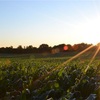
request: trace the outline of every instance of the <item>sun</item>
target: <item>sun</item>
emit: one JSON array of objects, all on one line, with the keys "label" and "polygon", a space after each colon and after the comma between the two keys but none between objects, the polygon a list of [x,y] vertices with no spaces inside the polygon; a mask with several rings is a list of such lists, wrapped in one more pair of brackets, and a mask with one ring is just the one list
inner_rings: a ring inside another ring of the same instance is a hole
[{"label": "sun", "polygon": [[78,37],[78,39],[79,37],[81,41],[82,40],[84,42],[89,43],[96,44],[100,42],[100,15],[98,16],[94,16],[90,18],[87,19],[89,20],[84,20],[79,23],[79,24],[74,27],[74,32]]},{"label": "sun", "polygon": [[88,25],[90,34],[89,32],[90,35],[91,33],[90,38],[91,42],[93,42],[95,44],[99,42],[100,42],[100,16],[98,17],[93,18],[89,21]]}]

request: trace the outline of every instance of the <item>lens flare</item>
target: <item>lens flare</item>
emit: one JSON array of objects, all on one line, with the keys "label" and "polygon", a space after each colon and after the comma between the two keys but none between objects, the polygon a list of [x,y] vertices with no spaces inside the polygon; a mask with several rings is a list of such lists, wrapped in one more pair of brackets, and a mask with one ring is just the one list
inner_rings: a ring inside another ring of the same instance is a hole
[{"label": "lens flare", "polygon": [[77,50],[78,49],[78,45],[73,45],[73,50]]},{"label": "lens flare", "polygon": [[64,51],[67,51],[68,50],[68,46],[66,45],[63,47]]},{"label": "lens flare", "polygon": [[50,71],[46,74],[40,77],[36,80],[31,83],[31,84],[35,84],[33,85],[38,84],[36,83],[40,80],[43,80],[44,79],[48,76],[54,71],[55,71],[60,68],[62,67],[69,62],[78,57],[93,47],[93,45],[91,45],[91,46],[87,48],[81,52],[76,55],[72,57],[71,58],[60,65],[56,67]]}]

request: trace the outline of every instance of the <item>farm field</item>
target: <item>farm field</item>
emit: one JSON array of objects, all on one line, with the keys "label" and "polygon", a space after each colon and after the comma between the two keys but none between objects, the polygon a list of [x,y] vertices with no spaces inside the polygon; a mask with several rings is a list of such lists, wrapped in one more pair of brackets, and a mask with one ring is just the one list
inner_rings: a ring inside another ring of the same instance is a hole
[{"label": "farm field", "polygon": [[100,0],[0,0],[0,100],[100,100]]},{"label": "farm field", "polygon": [[60,57],[51,57],[47,56],[42,58],[40,56],[36,58],[32,55],[30,58],[30,56],[26,56],[22,57],[21,56],[11,57],[2,56],[0,59],[0,100],[100,100],[100,61],[99,56],[95,57],[97,58],[91,62],[91,56],[88,56],[88,53],[86,57],[86,55],[80,56],[77,58],[72,60],[68,60],[72,58],[72,55],[68,56]]}]

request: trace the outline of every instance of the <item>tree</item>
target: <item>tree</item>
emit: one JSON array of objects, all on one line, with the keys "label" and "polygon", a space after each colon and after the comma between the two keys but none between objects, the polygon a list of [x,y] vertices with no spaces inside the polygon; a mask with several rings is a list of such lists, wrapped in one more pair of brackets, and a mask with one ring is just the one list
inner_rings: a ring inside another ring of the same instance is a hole
[{"label": "tree", "polygon": [[20,45],[16,48],[19,49],[23,49],[21,45]]},{"label": "tree", "polygon": [[51,51],[51,46],[50,48],[48,44],[41,44],[38,49],[39,51],[39,53],[50,53]]}]

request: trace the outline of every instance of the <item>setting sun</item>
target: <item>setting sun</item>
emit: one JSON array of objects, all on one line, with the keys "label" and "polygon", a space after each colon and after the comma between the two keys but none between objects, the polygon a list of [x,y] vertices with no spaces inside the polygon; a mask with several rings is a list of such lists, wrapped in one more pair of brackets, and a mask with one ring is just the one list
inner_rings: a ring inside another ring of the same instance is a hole
[{"label": "setting sun", "polygon": [[77,36],[78,37],[82,40],[88,43],[90,43],[97,44],[100,40],[100,26],[99,28],[100,24],[100,16],[97,16],[89,18],[87,16],[87,20],[85,19],[73,27],[73,31]]},{"label": "setting sun", "polygon": [[[86,26],[88,27],[88,30],[86,30],[90,33],[84,35],[88,36],[87,38],[86,36],[86,41],[88,42],[92,42],[94,44],[98,44],[96,43],[100,42],[100,16],[98,17],[97,17],[90,19]],[[89,35],[89,34],[90,34],[91,35]]]}]

